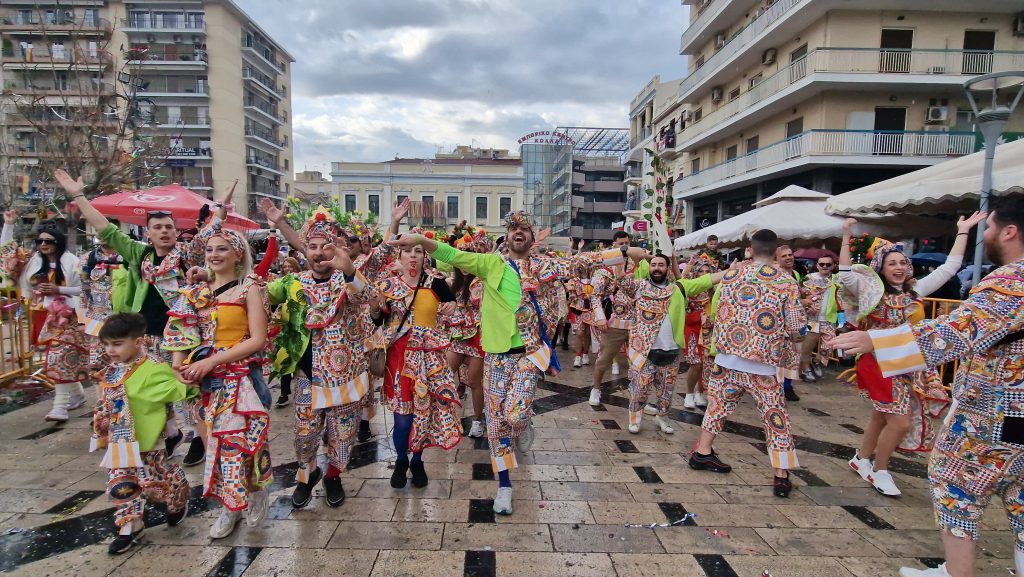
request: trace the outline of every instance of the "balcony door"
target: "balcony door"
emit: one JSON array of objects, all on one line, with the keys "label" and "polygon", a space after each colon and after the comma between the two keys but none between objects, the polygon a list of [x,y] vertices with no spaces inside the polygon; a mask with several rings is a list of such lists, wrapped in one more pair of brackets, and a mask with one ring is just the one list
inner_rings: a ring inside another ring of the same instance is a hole
[{"label": "balcony door", "polygon": [[908,73],[911,68],[911,60],[914,31],[910,29],[882,29],[880,44],[880,54],[879,71],[886,73]]},{"label": "balcony door", "polygon": [[969,30],[964,32],[962,74],[986,74],[992,72],[992,63],[995,45],[995,31],[973,31]]},{"label": "balcony door", "polygon": [[901,155],[903,151],[903,140],[905,136],[907,108],[902,107],[876,107],[874,117],[874,153],[880,155]]}]

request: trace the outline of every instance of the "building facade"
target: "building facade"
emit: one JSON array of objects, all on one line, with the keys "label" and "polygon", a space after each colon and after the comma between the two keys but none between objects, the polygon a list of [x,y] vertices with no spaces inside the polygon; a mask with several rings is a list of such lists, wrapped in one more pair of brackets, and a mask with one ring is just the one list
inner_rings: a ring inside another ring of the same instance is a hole
[{"label": "building facade", "polygon": [[[76,106],[68,99],[82,97],[75,91],[84,78],[110,90],[91,90],[86,96],[101,98],[120,93],[114,86],[130,86],[134,97],[132,114],[146,124],[143,132],[159,151],[160,168],[140,186],[177,183],[205,195],[222,197],[237,178],[234,200],[237,212],[256,214],[255,206],[260,196],[281,197],[288,195],[292,179],[290,72],[293,59],[231,0],[161,1],[157,0],[64,2],[36,0],[5,0],[0,11],[0,39],[3,49],[0,76],[8,99],[29,99],[42,105]],[[31,167],[43,151],[30,123],[6,122],[5,151],[20,158],[10,170],[23,171],[31,180],[29,189],[43,183],[47,175],[33,174]],[[95,122],[122,122],[125,111],[114,98],[110,103],[110,111]],[[52,94],[51,103],[38,99],[41,90]]]},{"label": "building facade", "polygon": [[[502,219],[505,214],[522,206],[523,190],[523,167],[520,158],[509,154],[507,150],[488,149],[460,146],[448,151],[441,151],[432,159],[397,159],[377,163],[333,162],[331,166],[330,194],[339,201],[346,210],[357,210],[377,215],[381,223],[390,221],[392,206],[408,198],[413,204],[407,224],[437,229],[449,228],[463,220],[497,234],[504,233]],[[303,180],[302,187],[308,194],[324,186],[314,179]]]},{"label": "building facade", "polygon": [[[983,73],[1024,69],[1024,21],[1021,3],[1010,0],[979,0],[968,7],[956,0],[922,2],[869,0],[853,3],[836,0],[684,0],[690,7],[690,24],[681,36],[680,53],[688,57],[689,74],[677,84],[677,109],[667,116],[633,116],[635,134],[653,139],[672,128],[672,146],[662,146],[662,155],[671,163],[674,199],[686,204],[686,231],[750,210],[752,204],[792,183],[835,195],[980,149],[981,143],[961,84],[969,77]],[[1018,113],[1006,128],[1011,132],[1024,130],[1024,117]]]}]

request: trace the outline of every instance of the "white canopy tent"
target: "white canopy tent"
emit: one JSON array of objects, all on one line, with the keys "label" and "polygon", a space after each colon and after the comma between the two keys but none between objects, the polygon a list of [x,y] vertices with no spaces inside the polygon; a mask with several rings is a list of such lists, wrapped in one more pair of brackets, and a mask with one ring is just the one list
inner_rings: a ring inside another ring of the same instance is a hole
[{"label": "white canopy tent", "polygon": [[[827,211],[831,214],[850,216],[885,213],[913,207],[926,207],[931,213],[976,205],[980,195],[984,155],[982,151],[928,167],[833,197],[827,202]],[[993,190],[998,191],[1024,185],[1024,139],[997,146],[993,166]]]},{"label": "white canopy tent", "polygon": [[[825,208],[832,196],[794,185],[790,185],[770,197],[755,203],[755,209],[675,239],[674,247],[677,252],[704,246],[709,235],[716,235],[723,246],[735,245],[745,242],[755,231],[766,228],[773,230],[781,239],[789,241],[821,241],[842,237],[842,227],[845,217],[827,214]],[[934,220],[915,217],[900,216],[898,222],[893,218],[875,218],[859,223],[853,231],[857,234],[867,233],[899,239],[925,234],[930,236],[941,229],[942,223]]]}]

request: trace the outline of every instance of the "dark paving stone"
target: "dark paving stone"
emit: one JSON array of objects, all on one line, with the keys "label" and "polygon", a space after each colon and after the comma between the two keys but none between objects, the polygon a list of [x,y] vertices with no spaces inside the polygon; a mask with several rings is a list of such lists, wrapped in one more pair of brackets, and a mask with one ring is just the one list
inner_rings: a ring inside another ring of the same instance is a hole
[{"label": "dark paving stone", "polygon": [[639,453],[639,451],[632,441],[624,440],[615,440],[614,442],[621,453]]},{"label": "dark paving stone", "polygon": [[494,503],[493,499],[471,499],[467,519],[468,523],[495,523],[495,513],[493,509]]},{"label": "dark paving stone", "polygon": [[697,526],[696,520],[689,516],[687,509],[680,503],[659,502],[658,506],[665,515],[670,523],[677,523],[682,519],[686,519],[679,525],[686,526]]},{"label": "dark paving stone", "polygon": [[262,550],[262,547],[257,547],[235,546],[223,557],[219,563],[206,574],[206,577],[240,577],[248,568]]},{"label": "dark paving stone", "polygon": [[659,475],[654,471],[653,467],[647,466],[633,466],[634,471],[643,483],[656,484],[661,484],[663,482]]},{"label": "dark paving stone", "polygon": [[76,512],[84,507],[88,503],[96,498],[105,494],[105,491],[89,490],[91,491],[80,491],[43,512],[46,514],[57,515],[68,515]]},{"label": "dark paving stone", "polygon": [[599,421],[605,429],[621,430],[621,427],[617,421],[610,419],[603,419]]},{"label": "dark paving stone", "polygon": [[489,463],[474,463],[472,466],[472,480],[481,481],[493,481],[495,477],[492,465]]},{"label": "dark paving stone", "polygon": [[493,551],[466,551],[465,554],[463,577],[496,577],[496,553]]},{"label": "dark paving stone", "polygon": [[883,530],[895,530],[894,526],[877,516],[866,507],[858,506],[851,506],[847,505],[842,508],[872,529]]},{"label": "dark paving stone", "polygon": [[740,577],[722,555],[698,554],[694,554],[695,558],[707,577]]}]

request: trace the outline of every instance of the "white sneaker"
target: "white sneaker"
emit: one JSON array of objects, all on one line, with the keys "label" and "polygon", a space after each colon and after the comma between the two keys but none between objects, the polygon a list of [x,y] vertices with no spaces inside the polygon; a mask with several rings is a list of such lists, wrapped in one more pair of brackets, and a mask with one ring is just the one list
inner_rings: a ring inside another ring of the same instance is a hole
[{"label": "white sneaker", "polygon": [[535,431],[533,423],[531,421],[517,440],[517,446],[522,453],[528,452],[531,448],[534,442],[535,436]]},{"label": "white sneaker", "polygon": [[220,539],[229,536],[233,531],[242,513],[231,511],[225,508],[211,526],[210,535],[212,539]]},{"label": "white sneaker", "polygon": [[601,390],[592,388],[590,393],[589,404],[592,406],[599,406],[601,403]]},{"label": "white sneaker", "polygon": [[269,500],[268,493],[265,489],[248,493],[248,507],[245,512],[246,523],[250,527],[256,527],[265,520],[268,510]]},{"label": "white sneaker", "polygon": [[702,394],[698,392],[699,393],[694,393],[694,402],[697,407],[706,408],[708,405],[708,401],[706,397]]},{"label": "white sneaker", "polygon": [[696,405],[694,395],[695,394],[687,393],[684,398],[684,408],[691,409],[695,409]]},{"label": "white sneaker", "polygon": [[613,376],[617,376],[620,375],[620,368],[618,363],[617,362],[613,362],[611,368],[611,372]]},{"label": "white sneaker", "polygon": [[574,358],[573,366],[574,368],[578,368],[582,366],[582,357],[578,355]]},{"label": "white sneaker", "polygon": [[850,467],[862,477],[866,482],[872,482],[871,479],[873,472],[873,466],[870,460],[865,458],[861,458],[855,452],[855,456],[848,462]]},{"label": "white sneaker", "polygon": [[512,487],[498,487],[498,493],[494,498],[494,512],[500,515],[512,515]]},{"label": "white sneaker", "polygon": [[61,422],[62,423],[68,421],[69,417],[67,408],[62,406],[60,407],[54,406],[44,418],[47,421]]},{"label": "white sneaker", "polygon": [[901,492],[895,484],[891,474],[886,470],[881,470],[879,471],[874,471],[871,477],[871,481],[876,490],[884,495],[889,496],[896,497],[901,495]]},{"label": "white sneaker", "polygon": [[655,416],[659,414],[659,409],[655,406],[651,404],[646,404],[643,410],[644,414],[650,415],[651,416]]},{"label": "white sneaker", "polygon": [[899,570],[900,577],[951,577],[946,568],[946,564],[944,563],[939,566],[940,567],[924,569],[919,569],[904,567]]},{"label": "white sneaker", "polygon": [[629,424],[628,427],[628,431],[633,434],[638,434],[640,431],[640,425],[638,424]]},{"label": "white sneaker", "polygon": [[481,421],[473,420],[471,426],[468,436],[474,438],[481,438],[484,434],[483,426]]},{"label": "white sneaker", "polygon": [[79,408],[85,405],[87,399],[86,399],[85,395],[77,394],[71,394],[66,410],[74,410]]},{"label": "white sneaker", "polygon": [[667,417],[661,416],[660,415],[655,417],[655,422],[659,427],[662,433],[669,434],[674,434],[674,429],[671,425]]},{"label": "white sneaker", "polygon": [[590,365],[590,360],[589,355],[584,354],[586,355],[582,355],[582,363],[585,367]]}]

